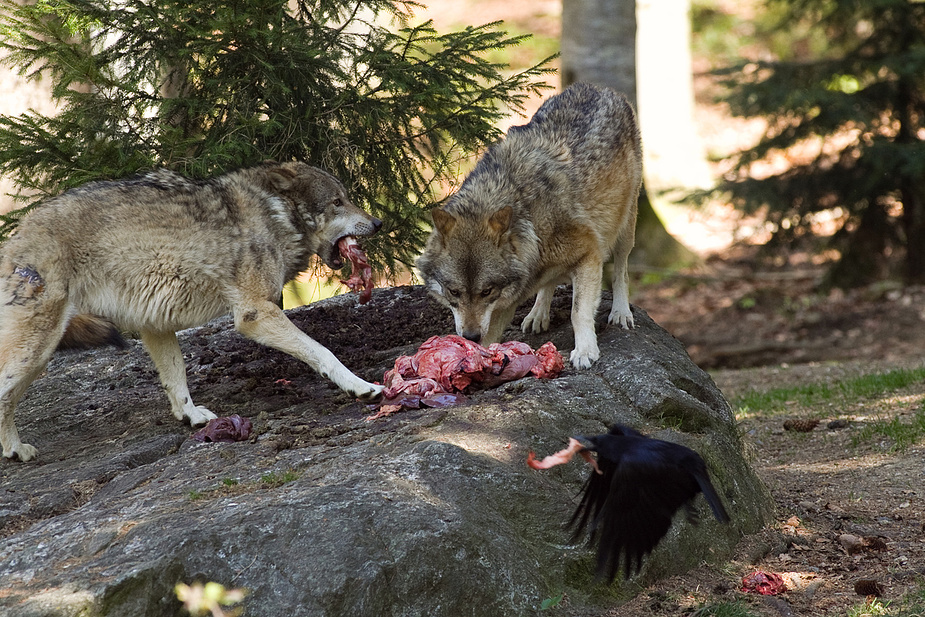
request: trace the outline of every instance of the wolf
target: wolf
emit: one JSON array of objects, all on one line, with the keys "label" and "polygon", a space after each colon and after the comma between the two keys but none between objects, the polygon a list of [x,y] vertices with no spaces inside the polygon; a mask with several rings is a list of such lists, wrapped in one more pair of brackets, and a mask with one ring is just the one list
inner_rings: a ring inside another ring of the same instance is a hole
[{"label": "wolf", "polygon": [[587,368],[600,357],[593,320],[600,301],[603,263],[612,255],[614,259],[612,282],[613,302],[608,321],[627,329],[634,327],[628,293],[627,258],[634,244],[638,197],[642,180],[640,135],[633,108],[623,95],[610,89],[587,84],[575,84],[545,101],[526,125],[511,127],[503,139],[489,148],[445,205],[432,211],[433,229],[416,264],[428,292],[452,310],[457,334],[486,346],[499,341],[519,304],[536,295],[535,303],[522,324],[522,331],[538,333],[549,329],[551,301],[557,284],[572,281],[573,297],[571,316],[575,345],[569,359],[576,368]]},{"label": "wolf", "polygon": [[29,384],[39,375],[57,348],[122,342],[119,330],[138,332],[155,365],[175,417],[198,427],[216,416],[211,411],[192,402],[188,389],[184,362],[175,332],[232,312],[236,330],[251,339],[287,353],[303,361],[351,395],[364,400],[377,400],[383,387],[358,378],[327,349],[298,329],[276,304],[284,284],[306,268],[313,254],[334,270],[344,265],[338,241],[369,236],[383,226],[381,221],[351,203],[341,182],[325,171],[298,161],[262,164],[198,182],[166,170],[156,170],[127,179],[90,183],[49,199],[25,217],[16,233],[0,246],[0,441],[4,457],[28,461],[36,456],[36,448],[21,441],[14,420],[15,407]]}]

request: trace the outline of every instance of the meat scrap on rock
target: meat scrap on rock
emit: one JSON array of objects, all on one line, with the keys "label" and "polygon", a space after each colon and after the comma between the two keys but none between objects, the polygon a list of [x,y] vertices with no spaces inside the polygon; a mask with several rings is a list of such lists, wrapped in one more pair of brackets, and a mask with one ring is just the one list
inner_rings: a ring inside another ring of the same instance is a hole
[{"label": "meat scrap on rock", "polygon": [[552,342],[547,342],[535,351],[526,343],[515,341],[493,344],[486,348],[458,335],[432,336],[423,343],[414,355],[398,357],[393,368],[387,371],[383,379],[385,389],[378,413],[367,418],[371,420],[389,415],[403,408],[436,407],[454,404],[464,400],[464,393],[479,389],[491,388],[532,374],[535,378],[555,378],[564,370],[564,360]]}]

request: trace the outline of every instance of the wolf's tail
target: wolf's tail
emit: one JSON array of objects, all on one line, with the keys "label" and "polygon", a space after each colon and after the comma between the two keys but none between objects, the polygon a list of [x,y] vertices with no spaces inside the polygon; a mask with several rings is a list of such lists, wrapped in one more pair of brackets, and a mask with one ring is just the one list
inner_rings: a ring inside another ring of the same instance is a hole
[{"label": "wolf's tail", "polygon": [[86,349],[108,345],[112,345],[119,348],[125,348],[127,343],[113,323],[106,319],[95,315],[81,314],[71,319],[63,336],[57,347],[58,350],[73,350]]}]

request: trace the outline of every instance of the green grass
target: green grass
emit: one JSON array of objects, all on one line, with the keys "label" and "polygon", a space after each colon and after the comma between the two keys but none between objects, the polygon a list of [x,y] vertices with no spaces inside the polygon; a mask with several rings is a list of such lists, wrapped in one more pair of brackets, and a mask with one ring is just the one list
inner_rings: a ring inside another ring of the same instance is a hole
[{"label": "green grass", "polygon": [[851,441],[853,447],[877,438],[883,438],[891,442],[890,450],[896,452],[903,452],[925,435],[925,407],[915,413],[911,423],[903,423],[898,416],[888,420],[880,420],[866,425],[853,435]]},{"label": "green grass", "polygon": [[706,605],[699,608],[691,614],[691,617],[757,617],[757,614],[753,612],[747,605],[739,601],[733,602],[722,602]]},{"label": "green grass", "polygon": [[850,401],[860,398],[868,398],[901,389],[912,384],[925,381],[925,367],[914,369],[898,369],[883,373],[870,374],[829,384],[810,384],[787,388],[748,392],[734,401],[734,407],[752,413],[770,412],[782,410],[787,404],[792,402],[807,407],[817,406],[824,403]]}]

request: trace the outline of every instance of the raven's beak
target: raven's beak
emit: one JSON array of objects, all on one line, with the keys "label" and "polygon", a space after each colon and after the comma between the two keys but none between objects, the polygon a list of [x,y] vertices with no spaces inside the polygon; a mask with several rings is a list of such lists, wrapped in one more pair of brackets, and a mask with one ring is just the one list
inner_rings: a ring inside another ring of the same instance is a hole
[{"label": "raven's beak", "polygon": [[579,442],[581,446],[587,450],[596,451],[596,447],[594,443],[587,437],[583,436],[574,436],[573,438],[578,442]]}]

